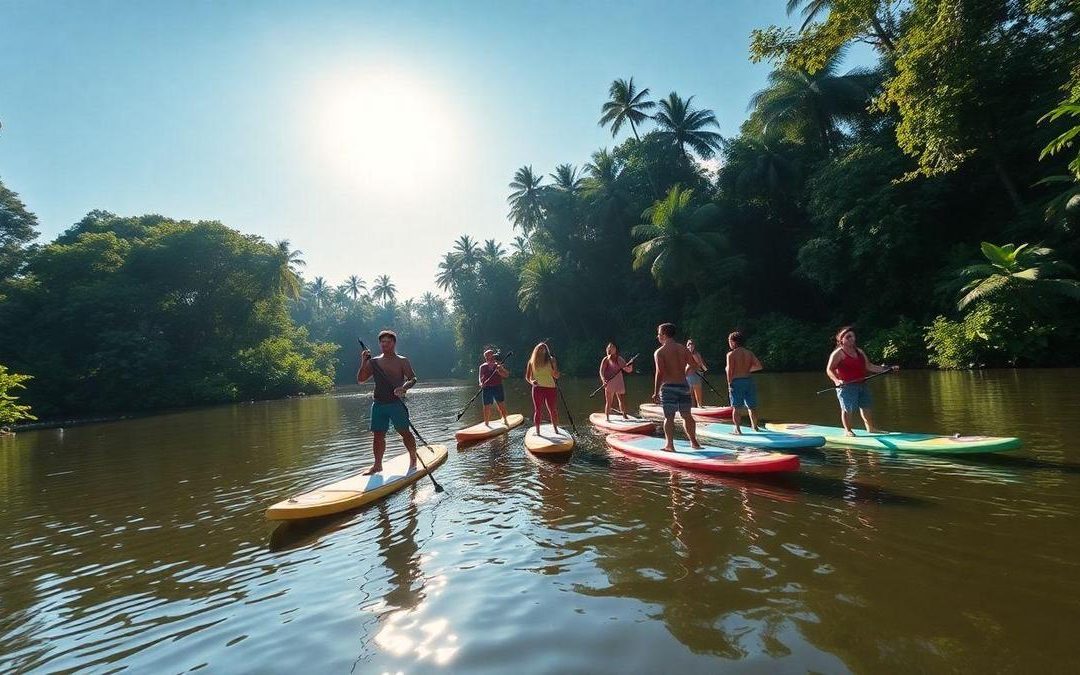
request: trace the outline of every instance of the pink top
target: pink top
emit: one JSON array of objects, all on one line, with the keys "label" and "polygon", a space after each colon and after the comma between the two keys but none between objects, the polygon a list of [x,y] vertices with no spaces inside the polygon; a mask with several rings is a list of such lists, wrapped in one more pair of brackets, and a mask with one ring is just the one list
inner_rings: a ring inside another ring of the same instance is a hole
[{"label": "pink top", "polygon": [[602,367],[603,379],[606,381],[605,388],[610,390],[619,391],[625,390],[623,374],[623,369],[627,363],[620,355],[617,359],[617,365],[613,364],[609,358],[605,357],[602,363]]}]

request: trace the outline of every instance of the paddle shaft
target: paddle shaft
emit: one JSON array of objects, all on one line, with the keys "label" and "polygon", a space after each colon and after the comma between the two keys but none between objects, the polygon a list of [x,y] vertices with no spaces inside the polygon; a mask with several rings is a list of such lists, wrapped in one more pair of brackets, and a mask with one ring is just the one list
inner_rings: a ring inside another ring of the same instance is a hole
[{"label": "paddle shaft", "polygon": [[816,394],[820,394],[835,390],[849,385],[865,383],[866,382],[877,377],[893,372],[893,368],[891,366],[889,369],[863,378],[859,380],[848,382],[824,389],[816,392]]},{"label": "paddle shaft", "polygon": [[[565,398],[558,384],[558,380],[553,378],[555,382],[556,389],[566,411],[571,424],[572,429],[577,433],[576,425],[571,412],[565,400]],[[550,347],[546,341],[541,341],[547,349],[549,358],[555,361],[555,357]]]},{"label": "paddle shaft", "polygon": [[624,366],[620,368],[611,376],[603,381],[602,385],[592,392],[589,396],[591,398],[604,389],[609,382],[619,375],[619,373],[623,372],[624,368],[631,366],[640,354],[635,354]]},{"label": "paddle shaft", "polygon": [[513,355],[513,351],[511,351],[500,361],[496,360],[497,367],[495,371],[488,375],[480,386],[478,390],[465,405],[463,409],[457,415],[455,421],[459,421],[471,405],[482,392],[488,380],[490,380],[498,371],[498,367],[501,367],[509,357]]},{"label": "paddle shaft", "polygon": [[703,371],[695,370],[696,373],[709,388],[711,390],[719,397],[723,400],[724,396],[717,391],[705,377],[703,374]]},{"label": "paddle shaft", "polygon": [[[435,480],[433,473],[427,466],[417,448],[416,456],[427,473],[435,488],[436,492],[443,492],[444,488]],[[398,401],[406,411],[410,428],[424,446],[429,446],[426,441],[418,431],[412,422],[407,406],[399,396]],[[379,365],[374,362],[374,358],[370,358],[373,374],[378,376],[386,385],[390,385]],[[368,351],[362,340],[357,339],[363,351]]]}]

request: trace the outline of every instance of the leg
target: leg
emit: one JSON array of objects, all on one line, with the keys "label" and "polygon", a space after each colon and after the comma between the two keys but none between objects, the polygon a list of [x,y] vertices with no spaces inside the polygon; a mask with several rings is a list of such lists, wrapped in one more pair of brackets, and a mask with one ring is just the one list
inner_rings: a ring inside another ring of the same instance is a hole
[{"label": "leg", "polygon": [[533,420],[536,433],[540,434],[540,427],[542,420],[542,394],[539,386],[533,386],[532,391],[532,397],[534,409]]},{"label": "leg", "polygon": [[704,407],[703,398],[703,386],[699,383],[695,383],[693,386],[693,397],[695,402],[696,407]]},{"label": "leg", "polygon": [[557,389],[553,388],[547,395],[546,405],[555,433],[559,433],[558,426],[558,394]]},{"label": "leg", "polygon": [[747,409],[750,420],[751,426],[754,431],[760,431],[756,415],[755,409],[749,406]]},{"label": "leg", "polygon": [[484,425],[488,425],[489,421],[489,412],[490,406],[486,403],[482,405]]},{"label": "leg", "polygon": [[847,410],[841,409],[841,419],[842,425],[845,431],[845,436],[853,436],[855,435],[851,428],[850,414]]},{"label": "leg", "polygon": [[624,419],[628,419],[628,415],[626,411],[626,408],[624,400],[624,393],[618,393],[614,395],[618,401],[618,409],[621,413]]},{"label": "leg", "polygon": [[605,400],[605,407],[604,412],[606,421],[610,422],[610,415],[611,405],[613,394],[605,386],[604,390]]},{"label": "leg", "polygon": [[501,400],[497,402],[498,409],[502,417],[504,423],[507,427],[511,426],[509,424],[506,408],[504,401]]},{"label": "leg", "polygon": [[734,429],[733,433],[737,435],[741,435],[742,434],[740,426],[740,408],[734,405],[734,401],[733,400],[732,417],[732,421]]},{"label": "leg", "polygon": [[874,423],[871,409],[867,408],[860,408],[860,413],[865,425],[866,430],[871,433],[882,433],[880,429],[878,429]]},{"label": "leg", "polygon": [[664,450],[671,452],[674,452],[674,429],[675,425],[674,420],[674,414],[668,415],[665,413],[663,425],[663,429],[665,440],[665,445]]},{"label": "leg", "polygon": [[[417,461],[417,450],[416,441],[414,437],[407,426],[406,427],[397,429],[410,456],[410,462],[409,471],[415,469]],[[384,436],[384,444],[385,442],[385,434]]]},{"label": "leg", "polygon": [[367,470],[362,475],[372,475],[381,472],[382,468],[382,461],[385,451],[386,442],[385,439],[386,431],[373,431],[373,444],[374,464]]},{"label": "leg", "polygon": [[698,441],[696,435],[696,421],[693,416],[690,409],[690,402],[688,399],[680,411],[684,424],[684,429],[690,441],[692,449],[701,449],[702,447]]}]

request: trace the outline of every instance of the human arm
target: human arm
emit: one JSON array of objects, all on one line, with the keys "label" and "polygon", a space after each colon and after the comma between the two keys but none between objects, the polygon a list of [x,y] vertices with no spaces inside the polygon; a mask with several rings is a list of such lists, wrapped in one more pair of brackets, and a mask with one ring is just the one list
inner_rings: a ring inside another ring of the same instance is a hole
[{"label": "human arm", "polygon": [[838,348],[830,355],[825,372],[828,377],[833,381],[835,385],[839,385],[843,384],[843,381],[836,369],[841,355],[841,349]]},{"label": "human arm", "polygon": [[558,368],[557,361],[553,356],[550,360],[552,371],[552,377],[557,380],[561,376]]},{"label": "human arm", "polygon": [[416,384],[417,378],[409,360],[403,357],[403,373],[406,378],[405,382],[400,386],[394,389],[395,396],[401,397]]},{"label": "human arm", "polygon": [[729,351],[726,356],[726,363],[725,368],[727,381],[730,387],[733,378],[732,374],[734,370],[734,351]]},{"label": "human arm", "polygon": [[357,375],[357,383],[361,384],[367,381],[372,376],[371,361],[371,354],[369,350],[363,350],[361,353],[361,365]]},{"label": "human arm", "polygon": [[525,373],[525,377],[526,381],[535,386],[536,383],[533,376],[533,370],[531,361],[527,363]]},{"label": "human arm", "polygon": [[626,373],[633,373],[633,364],[626,361],[619,356],[619,360],[621,363],[621,370]]},{"label": "human arm", "polygon": [[863,350],[860,349],[859,351],[863,358],[867,370],[874,373],[881,373],[894,370],[899,370],[898,366],[879,365],[873,364]]},{"label": "human arm", "polygon": [[750,352],[751,360],[750,372],[757,372],[763,370],[763,365],[756,355]]},{"label": "human arm", "polygon": [[659,402],[659,394],[662,382],[662,374],[660,361],[659,350],[654,353],[654,366],[655,370],[654,379],[654,390],[652,396],[652,400],[657,403]]}]

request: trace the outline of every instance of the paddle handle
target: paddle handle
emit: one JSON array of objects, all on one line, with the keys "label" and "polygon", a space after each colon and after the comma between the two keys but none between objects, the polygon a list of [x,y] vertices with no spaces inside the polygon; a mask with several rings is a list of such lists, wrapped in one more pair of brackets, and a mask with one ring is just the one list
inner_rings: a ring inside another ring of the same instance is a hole
[{"label": "paddle handle", "polygon": [[627,367],[632,366],[633,364],[640,354],[635,354],[623,367],[618,369],[615,373],[608,378],[604,380],[602,385],[592,392],[589,396],[591,398],[605,388],[608,383],[612,380]]}]

